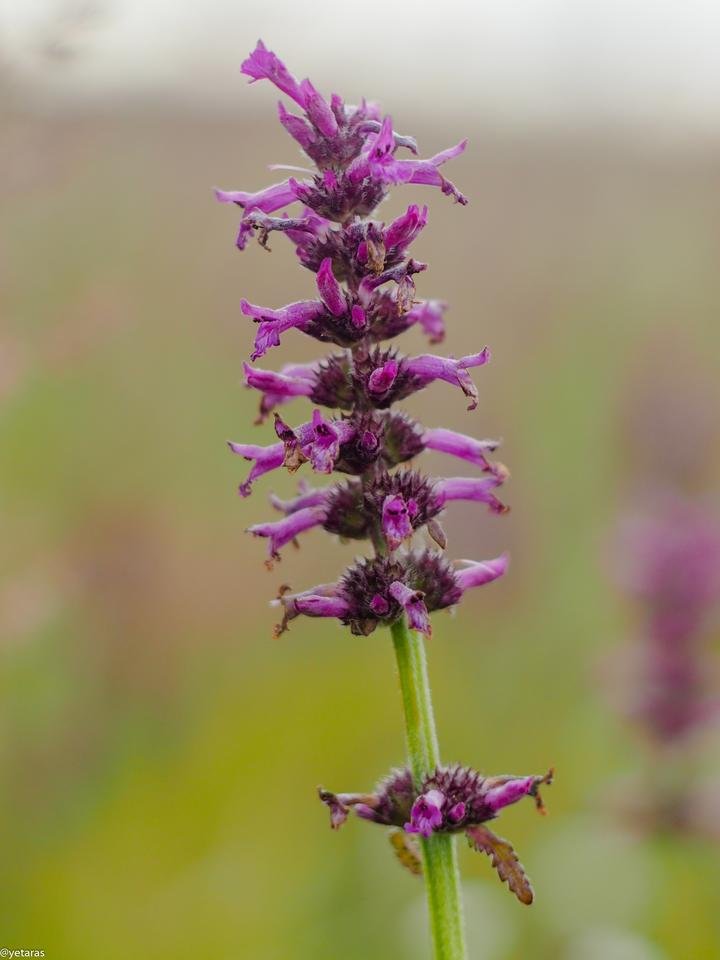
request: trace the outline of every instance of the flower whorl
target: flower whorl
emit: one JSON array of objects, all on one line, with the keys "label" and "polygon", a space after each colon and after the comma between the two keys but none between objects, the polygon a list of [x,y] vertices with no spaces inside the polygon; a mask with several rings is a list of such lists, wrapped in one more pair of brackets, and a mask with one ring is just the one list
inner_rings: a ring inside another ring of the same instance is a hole
[{"label": "flower whorl", "polygon": [[[483,502],[495,514],[507,510],[495,493],[508,475],[504,467],[487,459],[498,444],[441,428],[425,429],[392,405],[440,379],[461,389],[474,410],[478,394],[469,371],[488,362],[488,349],[457,359],[428,354],[406,357],[384,342],[418,324],[433,344],[443,340],[445,302],[416,299],[416,278],[427,266],[408,255],[408,249],[427,223],[428,209],[414,204],[390,223],[369,219],[392,185],[406,183],[435,186],[461,204],[468,202],[439,168],[465,150],[465,141],[430,158],[418,159],[416,141],[398,133],[372,102],[349,107],[334,93],[328,102],[307,79],[299,82],[261,41],[241,67],[252,80],[268,79],[303,111],[296,116],[279,103],[280,122],[318,169],[306,179],[291,178],[255,193],[216,190],[217,199],[243,208],[236,246],[243,250],[253,235],[265,247],[272,232],[284,233],[295,247],[299,262],[316,275],[317,298],[270,309],[242,301],[242,312],[257,325],[251,364],[245,364],[246,385],[261,393],[259,420],[274,414],[277,442],[266,446],[230,442],[230,449],[254,464],[239,491],[245,497],[259,476],[283,466],[293,472],[308,461],[317,474],[343,473],[347,479],[318,489],[302,484],[298,497],[287,501],[271,498],[282,518],[250,527],[250,533],[268,540],[270,561],[303,531],[319,526],[344,538],[371,541],[376,555],[356,561],[337,582],[293,594],[286,591],[277,601],[283,608],[282,631],[295,616],[336,617],[361,636],[406,614],[412,628],[430,634],[429,612],[456,604],[467,589],[492,581],[506,572],[507,557],[453,566],[444,556],[445,536],[437,518],[450,500]],[[289,364],[277,373],[253,365],[294,329],[335,347],[330,355],[312,364]],[[403,465],[426,449],[444,452],[480,468],[481,477],[430,478]],[[276,410],[298,396],[314,404],[311,419],[291,428]],[[423,528],[435,544],[412,547],[410,541]],[[301,205],[292,215],[285,208]]]}]

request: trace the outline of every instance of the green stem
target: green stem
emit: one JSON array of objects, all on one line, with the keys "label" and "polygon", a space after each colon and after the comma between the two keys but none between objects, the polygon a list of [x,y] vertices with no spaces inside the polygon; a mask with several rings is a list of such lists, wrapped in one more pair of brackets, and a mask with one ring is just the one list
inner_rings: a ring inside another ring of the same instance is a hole
[{"label": "green stem", "polygon": [[[409,629],[404,618],[391,626],[397,662],[405,716],[407,745],[411,770],[417,789],[440,762],[423,637]],[[447,834],[437,834],[421,841],[423,866],[435,960],[466,960],[466,953],[460,884],[454,837]]]}]

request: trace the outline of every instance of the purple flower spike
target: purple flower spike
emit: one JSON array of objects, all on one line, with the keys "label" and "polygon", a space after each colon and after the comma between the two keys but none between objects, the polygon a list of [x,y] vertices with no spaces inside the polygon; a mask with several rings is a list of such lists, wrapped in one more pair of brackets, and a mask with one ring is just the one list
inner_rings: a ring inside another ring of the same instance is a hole
[{"label": "purple flower spike", "polygon": [[[298,495],[287,500],[270,497],[282,519],[252,526],[251,533],[268,538],[271,558],[300,533],[317,525],[345,541],[370,541],[378,552],[351,565],[335,583],[279,598],[284,612],[280,632],[298,615],[336,617],[356,635],[367,636],[404,618],[414,630],[431,635],[430,612],[456,606],[466,590],[501,576],[508,564],[505,557],[456,569],[443,553],[448,541],[439,519],[445,504],[458,500],[486,503],[494,513],[506,510],[495,494],[508,472],[487,458],[498,444],[441,428],[425,430],[393,406],[440,379],[463,390],[474,410],[478,395],[469,371],[488,362],[488,348],[456,359],[428,354],[407,358],[388,341],[417,325],[434,344],[444,339],[445,301],[416,298],[416,284],[425,278],[427,266],[407,253],[428,222],[428,207],[413,203],[388,223],[371,218],[392,184],[415,183],[434,186],[463,203],[465,199],[441,173],[444,164],[464,152],[464,141],[427,159],[417,157],[416,141],[395,131],[391,118],[367,100],[353,107],[335,93],[328,101],[308,79],[298,80],[278,57],[260,42],[241,67],[250,80],[268,80],[300,108],[291,113],[284,102],[277,106],[281,124],[300,145],[317,170],[256,192],[218,191],[218,199],[244,208],[239,245],[254,235],[265,248],[272,232],[283,232],[294,246],[300,263],[315,274],[317,297],[272,309],[242,300],[242,313],[257,324],[251,361],[259,361],[292,328],[320,343],[334,345],[330,354],[313,363],[288,363],[278,372],[244,364],[245,385],[261,393],[259,422],[290,400],[308,398],[314,409],[310,420],[292,428],[274,412],[278,443],[265,447],[232,443],[231,449],[254,463],[240,491],[247,496],[255,479],[282,466],[292,473],[307,463],[318,474],[340,473],[343,478],[321,490],[302,486]],[[416,458],[425,449],[448,453],[479,469],[484,476],[430,479],[415,469],[394,469]],[[447,809],[460,818],[464,799],[452,797]],[[297,202],[303,205],[290,215],[287,209]],[[421,546],[421,537],[441,548]],[[403,547],[414,538],[419,548]]]},{"label": "purple flower spike", "polygon": [[392,495],[385,498],[382,509],[382,526],[385,537],[391,550],[396,549],[406,539],[412,536],[413,529],[409,513],[409,508],[402,495]]},{"label": "purple flower spike", "polygon": [[415,801],[412,808],[410,822],[405,824],[404,828],[407,833],[419,834],[428,839],[435,829],[441,826],[443,821],[442,809],[446,800],[445,795],[438,790],[429,790],[428,792],[419,796]]},{"label": "purple flower spike", "polygon": [[290,513],[282,520],[254,525],[248,528],[248,532],[260,537],[265,537],[269,539],[269,553],[270,559],[280,560],[279,550],[288,543],[294,541],[299,534],[323,523],[325,518],[325,511],[322,507],[313,506],[300,509]]},{"label": "purple flower spike", "polygon": [[389,593],[404,609],[411,627],[427,636],[431,636],[431,626],[427,608],[424,601],[425,594],[420,590],[412,590],[400,581],[395,581],[390,586]]},{"label": "purple flower spike", "polygon": [[[268,251],[270,234],[281,232],[293,246],[300,264],[315,275],[316,298],[270,309],[242,300],[241,311],[256,324],[251,361],[258,361],[292,329],[330,348],[316,363],[287,363],[278,373],[244,364],[245,384],[261,393],[259,422],[289,400],[307,398],[312,406],[311,419],[292,427],[274,412],[276,443],[266,446],[231,443],[230,448],[253,464],[240,489],[244,496],[261,475],[284,466],[291,474],[307,463],[316,473],[340,475],[318,490],[301,483],[296,497],[269,497],[281,519],[249,527],[250,534],[268,539],[270,562],[303,532],[318,526],[342,541],[367,542],[371,545],[334,581],[295,592],[284,584],[273,603],[282,613],[273,635],[280,636],[298,616],[335,619],[357,637],[369,637],[379,628],[390,628],[395,643],[421,641],[407,637],[407,628],[431,636],[431,613],[456,607],[468,589],[491,582],[507,572],[507,557],[453,564],[444,553],[448,541],[439,519],[450,501],[484,502],[495,514],[507,511],[495,491],[509,477],[505,467],[488,459],[498,445],[443,428],[427,429],[394,406],[439,380],[461,389],[475,410],[479,395],[469,371],[488,362],[489,348],[455,359],[432,354],[408,357],[391,341],[416,326],[434,345],[444,340],[447,303],[426,297],[427,266],[408,253],[428,221],[428,208],[414,203],[389,223],[373,218],[395,183],[433,186],[462,205],[469,202],[441,170],[465,150],[466,141],[422,159],[413,138],[399,133],[377,104],[364,99],[355,107],[333,93],[328,101],[307,78],[300,80],[260,41],[241,67],[251,81],[268,80],[300,108],[278,103],[279,122],[305,153],[313,169],[275,164],[270,167],[292,171],[287,180],[255,192],[217,190],[217,200],[243,208],[236,245],[243,250],[252,236]],[[433,720],[406,709],[413,770],[395,770],[370,793],[333,793],[320,788],[319,797],[329,810],[332,829],[340,829],[353,808],[360,819],[393,829],[391,840],[398,859],[414,873],[443,874],[448,864],[419,856],[432,835],[464,833],[473,848],[488,855],[501,878],[524,904],[532,902],[533,890],[511,845],[487,830],[486,823],[523,796],[532,796],[541,810],[539,787],[553,777],[485,777],[469,767],[437,767],[422,776],[427,761],[418,747],[418,735],[434,739]],[[430,478],[414,462],[424,450],[447,453],[474,467],[470,477]],[[423,698],[429,695],[426,680],[398,657],[404,692],[412,684]],[[433,914],[433,930],[459,920],[450,896]]]}]

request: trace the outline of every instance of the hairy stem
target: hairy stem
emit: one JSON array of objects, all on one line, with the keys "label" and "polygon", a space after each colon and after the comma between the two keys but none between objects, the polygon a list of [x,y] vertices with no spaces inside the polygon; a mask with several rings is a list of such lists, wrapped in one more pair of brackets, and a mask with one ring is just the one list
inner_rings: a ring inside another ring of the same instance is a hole
[{"label": "hairy stem", "polygon": [[[392,625],[391,630],[396,655],[405,716],[407,745],[411,770],[417,789],[440,762],[423,638],[420,634],[410,631],[404,618]],[[436,834],[427,839],[421,839],[422,858],[435,960],[466,960],[466,953],[460,884],[454,837],[447,834]]]}]

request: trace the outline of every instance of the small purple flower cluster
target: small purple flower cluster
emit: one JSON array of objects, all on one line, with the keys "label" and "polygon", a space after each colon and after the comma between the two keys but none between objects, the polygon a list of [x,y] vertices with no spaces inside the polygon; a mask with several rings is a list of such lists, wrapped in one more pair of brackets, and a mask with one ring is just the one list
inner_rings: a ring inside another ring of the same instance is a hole
[{"label": "small purple flower cluster", "polygon": [[625,523],[622,532],[622,551],[626,565],[622,572],[623,586],[643,603],[646,613],[646,625],[642,641],[639,661],[631,665],[633,692],[629,708],[654,742],[670,746],[681,742],[691,733],[720,715],[720,700],[709,682],[718,670],[704,642],[710,614],[720,606],[720,526],[698,506],[676,497],[664,499],[653,514],[638,515]]},{"label": "small purple flower cluster", "polygon": [[323,789],[319,790],[320,799],[330,808],[332,829],[340,829],[352,807],[360,818],[402,830],[401,859],[417,872],[413,848],[408,836],[417,835],[427,838],[436,833],[465,833],[472,847],[491,856],[502,879],[507,881],[522,903],[530,904],[533,898],[532,888],[510,844],[490,832],[483,824],[495,818],[503,808],[526,796],[534,797],[538,811],[545,812],[538,788],[553,781],[552,769],[544,776],[500,776],[488,778],[465,766],[439,767],[416,789],[409,769],[397,770],[381,782],[372,794],[335,794]]},{"label": "small purple flower cluster", "polygon": [[[495,514],[507,510],[495,493],[508,476],[504,467],[487,458],[498,445],[442,428],[426,429],[392,406],[439,379],[461,389],[471,410],[477,406],[477,391],[468,371],[489,362],[488,349],[456,359],[430,354],[408,357],[383,343],[418,324],[433,344],[443,340],[445,302],[416,299],[415,277],[427,268],[408,254],[409,247],[427,223],[428,209],[414,204],[388,224],[369,218],[394,183],[433,185],[463,205],[468,201],[440,171],[442,164],[463,152],[465,141],[430,158],[418,159],[416,141],[395,131],[391,120],[369,101],[351,107],[335,94],[327,101],[308,80],[298,82],[274,53],[260,42],[241,68],[253,80],[267,79],[298,105],[303,115],[292,114],[280,103],[279,120],[318,169],[303,179],[293,177],[255,193],[217,190],[218,200],[243,208],[236,245],[242,250],[253,235],[265,247],[271,232],[283,232],[295,247],[300,264],[316,274],[317,299],[298,301],[278,309],[242,302],[242,312],[256,324],[252,363],[264,356],[291,328],[335,347],[335,352],[313,364],[290,364],[276,372],[245,364],[246,384],[261,393],[259,421],[274,413],[277,442],[266,446],[230,442],[230,449],[253,464],[239,491],[245,497],[258,477],[283,466],[292,472],[307,462],[317,474],[345,473],[347,480],[317,489],[303,484],[296,499],[271,501],[282,518],[250,527],[250,533],[268,539],[270,563],[302,532],[317,526],[346,539],[371,541],[375,556],[357,561],[338,581],[277,599],[284,609],[280,632],[298,615],[337,618],[363,636],[406,615],[412,628],[430,634],[430,612],[457,604],[466,590],[504,575],[508,557],[451,564],[442,553],[447,541],[438,518],[447,503],[457,500],[483,503]],[[405,465],[424,450],[440,451],[479,468],[479,477],[429,478]],[[291,428],[276,410],[296,397],[307,397],[314,406],[311,419]],[[423,528],[438,547],[411,547],[410,540]],[[291,217],[285,208],[297,203],[302,209]]]}]

